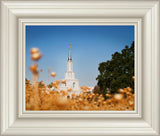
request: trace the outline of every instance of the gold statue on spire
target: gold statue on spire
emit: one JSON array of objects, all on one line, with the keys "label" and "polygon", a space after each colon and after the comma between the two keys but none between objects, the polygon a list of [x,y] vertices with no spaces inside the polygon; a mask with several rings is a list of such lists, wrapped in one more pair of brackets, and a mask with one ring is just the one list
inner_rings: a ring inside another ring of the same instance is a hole
[{"label": "gold statue on spire", "polygon": [[69,49],[71,49],[71,44],[69,44]]}]

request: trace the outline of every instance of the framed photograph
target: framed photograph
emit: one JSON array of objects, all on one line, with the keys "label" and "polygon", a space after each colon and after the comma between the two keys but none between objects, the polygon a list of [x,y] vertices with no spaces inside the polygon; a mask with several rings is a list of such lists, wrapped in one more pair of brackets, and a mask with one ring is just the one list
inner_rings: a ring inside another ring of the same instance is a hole
[{"label": "framed photograph", "polygon": [[[134,25],[129,26],[125,25],[119,26],[103,25],[91,26],[87,25],[47,26],[38,26],[36,25],[32,26],[28,25],[25,27],[26,39],[26,61],[25,92],[25,104],[26,110],[32,111],[39,110],[39,111],[43,110],[58,110],[77,111],[81,110],[86,111],[111,110],[134,111],[134,88]],[[124,40],[128,44],[132,44],[129,46],[123,46]],[[72,49],[69,43],[67,47],[68,38],[72,43]],[[104,60],[111,57],[111,60]],[[51,72],[52,69],[57,72]],[[34,43],[37,47],[33,46]]]},{"label": "framed photograph", "polygon": [[23,136],[40,135],[44,136],[55,135],[126,135],[148,135],[152,136],[156,135],[160,135],[159,128],[159,122],[160,108],[159,101],[160,97],[159,93],[160,69],[159,63],[160,59],[159,36],[159,0],[152,0],[138,1],[134,0],[126,1],[54,1],[10,1],[1,1],[1,57],[0,61],[1,65],[0,73],[1,103],[1,135]]}]

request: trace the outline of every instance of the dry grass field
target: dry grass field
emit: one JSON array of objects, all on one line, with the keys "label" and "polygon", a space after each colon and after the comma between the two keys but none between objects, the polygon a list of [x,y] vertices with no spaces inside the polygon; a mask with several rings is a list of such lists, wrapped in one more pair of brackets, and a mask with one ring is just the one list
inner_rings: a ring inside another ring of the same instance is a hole
[{"label": "dry grass field", "polygon": [[[109,111],[118,110],[116,111],[123,110],[134,110],[134,96],[133,91],[134,90],[129,87],[124,88],[118,90],[118,93],[114,94],[106,94],[104,95],[96,93],[96,94],[91,92],[89,87],[85,86],[81,87],[81,94],[77,95],[74,94],[74,93],[70,96],[68,96],[68,93],[72,91],[72,87],[66,91],[62,90],[59,89],[59,85],[65,83],[65,80],[59,81],[58,80],[53,82],[49,85],[50,84],[44,84],[43,81],[38,82],[39,77],[42,70],[38,70],[38,66],[37,62],[42,56],[38,49],[36,48],[32,48],[31,51],[31,56],[33,63],[32,67],[31,65],[30,67],[30,71],[32,72],[33,77],[32,81],[26,80],[26,110],[84,110],[82,111],[89,110],[111,110]],[[50,75],[50,70],[48,70],[49,77],[50,76],[55,77],[57,73],[53,72]]]}]

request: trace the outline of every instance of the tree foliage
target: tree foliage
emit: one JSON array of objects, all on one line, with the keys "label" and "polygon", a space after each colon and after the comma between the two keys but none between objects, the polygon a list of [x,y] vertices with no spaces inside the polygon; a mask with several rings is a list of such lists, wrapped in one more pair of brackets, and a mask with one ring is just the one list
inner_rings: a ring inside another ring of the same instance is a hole
[{"label": "tree foliage", "polygon": [[132,78],[134,75],[134,43],[133,41],[130,47],[126,46],[125,47],[121,52],[116,52],[112,55],[112,59],[107,61],[108,62],[103,62],[99,64],[99,69],[98,67],[99,73],[100,73],[96,79],[97,81],[98,79],[98,84],[104,95],[108,90],[112,91],[109,93],[116,93],[118,89],[127,87],[129,86],[134,89],[134,82]]}]

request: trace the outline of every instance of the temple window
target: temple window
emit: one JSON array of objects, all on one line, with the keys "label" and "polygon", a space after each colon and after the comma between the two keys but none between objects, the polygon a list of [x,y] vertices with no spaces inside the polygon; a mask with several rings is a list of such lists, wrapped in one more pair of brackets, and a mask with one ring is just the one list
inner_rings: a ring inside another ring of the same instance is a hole
[{"label": "temple window", "polygon": [[73,82],[73,88],[75,88],[75,82]]}]

